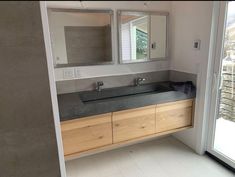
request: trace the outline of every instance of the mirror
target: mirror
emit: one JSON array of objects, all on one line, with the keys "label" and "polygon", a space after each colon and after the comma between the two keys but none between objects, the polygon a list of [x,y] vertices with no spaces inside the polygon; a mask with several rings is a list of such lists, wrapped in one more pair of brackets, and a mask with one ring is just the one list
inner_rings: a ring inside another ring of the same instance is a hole
[{"label": "mirror", "polygon": [[112,22],[113,12],[110,10],[90,10],[68,9],[48,9],[49,24],[52,46],[54,63],[55,67],[78,66],[96,65],[103,64],[111,64],[113,60],[112,59]]},{"label": "mirror", "polygon": [[131,63],[140,62],[151,61],[159,59],[167,59],[167,30],[168,12],[148,12],[126,11],[118,11],[118,17],[119,39],[119,57],[120,63]]}]

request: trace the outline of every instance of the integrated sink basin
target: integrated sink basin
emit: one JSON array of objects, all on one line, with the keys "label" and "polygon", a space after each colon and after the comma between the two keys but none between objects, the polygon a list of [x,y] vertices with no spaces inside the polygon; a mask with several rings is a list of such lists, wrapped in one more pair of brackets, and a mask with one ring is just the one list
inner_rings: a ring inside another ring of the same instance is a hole
[{"label": "integrated sink basin", "polygon": [[149,94],[153,94],[170,91],[173,91],[173,89],[169,87],[169,84],[150,83],[152,84],[148,84],[136,86],[132,86],[118,87],[114,88],[104,89],[100,91],[89,91],[79,92],[79,94],[80,98],[83,103],[87,103],[97,101],[103,101],[109,99],[113,99],[122,97],[133,96],[137,96]]},{"label": "integrated sink basin", "polygon": [[141,107],[162,103],[181,100],[193,98],[196,96],[195,87],[188,83],[180,83],[180,84],[172,82],[160,82],[156,83],[153,83],[136,86],[128,86],[112,88],[104,89],[100,91],[87,91],[71,93],[64,94],[58,95],[58,99],[60,116],[60,120],[63,121],[85,117],[100,114],[113,112]]}]

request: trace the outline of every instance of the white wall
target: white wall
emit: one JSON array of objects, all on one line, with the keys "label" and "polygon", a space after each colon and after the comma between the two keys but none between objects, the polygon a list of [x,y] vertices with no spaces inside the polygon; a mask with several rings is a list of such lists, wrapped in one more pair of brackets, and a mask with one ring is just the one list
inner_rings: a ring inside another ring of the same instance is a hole
[{"label": "white wall", "polygon": [[121,25],[122,41],[121,39],[122,45],[122,60],[125,61],[130,59],[131,57],[131,38],[130,23],[126,23]]},{"label": "white wall", "polygon": [[[104,1],[82,1],[83,8],[87,8],[110,9],[114,10],[114,25],[113,38],[115,39],[113,51],[114,53],[114,59],[115,65],[90,66],[86,66],[71,68],[72,71],[74,71],[75,75],[72,79],[81,78],[97,77],[111,75],[116,75],[148,72],[161,70],[165,70],[169,69],[169,61],[158,61],[145,63],[131,64],[118,64],[118,50],[117,44],[118,46],[117,37],[117,32],[116,19],[117,21],[116,14],[116,9],[150,10],[161,11],[165,11],[169,12],[171,7],[171,1],[120,1],[110,1],[112,2]],[[81,8],[81,3],[78,1],[50,1],[46,3],[48,7],[72,8]],[[58,67],[55,71],[56,80],[65,80],[63,76],[63,69]],[[148,6],[143,5],[147,2]]]},{"label": "white wall", "polygon": [[166,16],[163,16],[151,15],[151,23],[150,28],[151,34],[150,38],[151,44],[155,43],[156,41],[156,46],[158,46],[154,49],[151,48],[150,53],[150,57],[153,58],[164,58],[166,55],[166,38],[167,26],[166,22],[167,20]]},{"label": "white wall", "polygon": [[[197,94],[195,116],[195,124],[193,129],[178,133],[175,136],[183,142],[195,150],[199,153],[202,153],[202,135],[203,122],[204,104],[206,84],[207,67],[209,51],[209,47],[211,27],[213,4],[213,2],[193,1],[189,2],[181,1],[176,2],[172,1],[172,7],[170,16],[171,24],[171,49],[170,53],[171,57],[171,64],[170,68],[174,70],[197,74]],[[196,38],[201,40],[201,50],[193,50],[193,42]]]}]

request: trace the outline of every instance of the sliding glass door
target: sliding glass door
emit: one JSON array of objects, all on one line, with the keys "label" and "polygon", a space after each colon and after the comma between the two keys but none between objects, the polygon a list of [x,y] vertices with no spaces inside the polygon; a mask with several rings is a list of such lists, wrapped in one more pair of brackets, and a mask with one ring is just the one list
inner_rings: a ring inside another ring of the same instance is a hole
[{"label": "sliding glass door", "polygon": [[217,48],[215,51],[214,76],[211,101],[211,107],[210,114],[211,118],[209,124],[210,133],[209,134],[209,138],[208,151],[212,154],[226,163],[235,169],[235,1],[230,1],[221,3],[220,4],[220,14],[217,40],[215,41],[222,44],[217,44]]}]

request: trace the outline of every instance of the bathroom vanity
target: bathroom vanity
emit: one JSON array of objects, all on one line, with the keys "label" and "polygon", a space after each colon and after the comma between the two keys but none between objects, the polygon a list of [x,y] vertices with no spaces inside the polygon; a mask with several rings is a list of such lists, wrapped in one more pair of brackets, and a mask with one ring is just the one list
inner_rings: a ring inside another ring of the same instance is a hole
[{"label": "bathroom vanity", "polygon": [[[142,84],[145,78],[138,77],[136,72],[130,77],[135,77],[132,86],[132,79],[128,76],[123,76],[118,82],[117,78],[110,82],[101,80],[97,80],[97,74],[93,78],[89,76],[88,83],[94,79],[96,83],[95,90],[80,91],[77,87],[74,91],[58,95],[59,110],[60,114],[62,136],[65,158],[66,160],[135,143],[182,130],[187,129],[193,126],[193,112],[195,93],[195,88],[190,87],[179,90],[170,80],[169,73],[164,77],[158,74],[153,74],[147,79],[147,84]],[[116,23],[117,29],[114,31],[114,12],[110,9],[70,9],[48,8],[51,43],[53,54],[54,67],[59,70],[63,70],[62,77],[76,87],[75,83],[85,73],[80,73],[81,67],[93,65],[110,65],[116,63],[117,59],[121,65],[130,65],[134,63],[140,65],[144,62],[164,61],[168,59],[168,34],[169,12],[122,10],[116,10]],[[120,87],[109,87],[115,82]],[[157,82],[152,78],[157,78],[165,82]],[[111,84],[106,89],[102,89],[107,83]],[[68,67],[78,67],[76,70]],[[83,84],[78,84],[80,90]],[[132,71],[129,67],[127,70]],[[76,80],[70,80],[75,78],[76,75]]]},{"label": "bathroom vanity", "polygon": [[192,89],[185,92],[177,90],[172,86],[172,82],[162,82],[158,83],[153,83],[136,86],[129,86],[114,88],[104,89],[100,91],[89,91],[65,94],[58,95],[59,107],[60,111],[62,135],[65,159],[72,159],[78,157],[127,145],[153,138],[159,136],[168,134],[190,128],[193,126],[193,111],[195,94],[195,90]]}]

